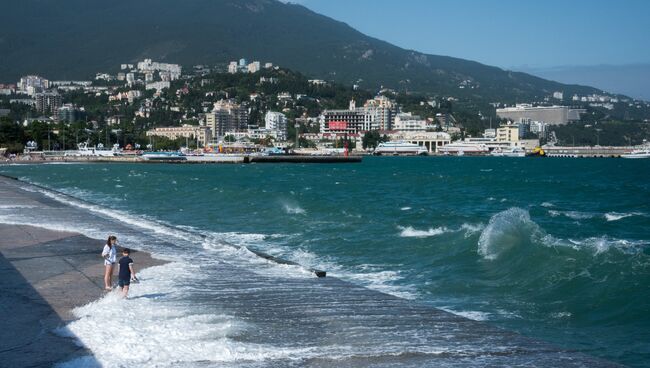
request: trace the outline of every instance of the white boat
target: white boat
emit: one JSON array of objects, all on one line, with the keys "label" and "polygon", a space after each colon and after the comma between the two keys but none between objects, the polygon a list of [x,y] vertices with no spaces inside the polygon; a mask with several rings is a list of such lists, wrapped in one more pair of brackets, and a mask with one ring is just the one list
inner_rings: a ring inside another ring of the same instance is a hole
[{"label": "white boat", "polygon": [[440,148],[440,152],[444,154],[449,155],[454,154],[459,156],[468,155],[476,155],[487,154],[489,151],[488,147],[482,143],[470,143],[459,141],[450,143]]},{"label": "white boat", "polygon": [[427,155],[428,151],[426,147],[404,141],[390,141],[388,142],[380,143],[373,152],[374,155]]},{"label": "white boat", "polygon": [[508,148],[497,148],[493,150],[490,154],[491,156],[500,157],[525,157],[526,153],[524,149],[520,147],[512,147]]},{"label": "white boat", "polygon": [[154,161],[158,160],[163,161],[182,161],[186,160],[186,156],[179,152],[166,152],[163,151],[159,152],[146,152],[142,155],[142,159]]},{"label": "white boat", "polygon": [[79,143],[77,150],[70,151],[70,150],[64,152],[64,156],[81,157],[111,157],[115,156],[116,150],[108,150],[104,149],[102,144],[97,145],[97,147],[88,147],[88,143]]},{"label": "white boat", "polygon": [[631,152],[626,154],[622,154],[621,157],[624,158],[631,159],[650,158],[650,148],[645,148],[647,149],[642,149],[634,150]]}]

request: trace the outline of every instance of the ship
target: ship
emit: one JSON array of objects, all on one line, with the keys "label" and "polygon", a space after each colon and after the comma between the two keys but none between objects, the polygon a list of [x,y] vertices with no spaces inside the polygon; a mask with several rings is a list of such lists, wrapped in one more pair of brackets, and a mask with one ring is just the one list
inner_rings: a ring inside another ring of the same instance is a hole
[{"label": "ship", "polygon": [[426,147],[404,141],[390,141],[381,143],[377,146],[373,152],[374,155],[427,155],[428,151]]},{"label": "ship", "polygon": [[483,155],[489,153],[489,149],[486,144],[480,143],[470,143],[459,141],[457,142],[453,142],[444,146],[440,148],[440,152],[446,155],[456,155],[460,156],[469,155]]},{"label": "ship", "polygon": [[650,158],[650,148],[647,148],[643,149],[633,150],[632,152],[624,154],[621,155],[622,158],[631,159],[633,159]]},{"label": "ship", "polygon": [[524,149],[520,147],[512,147],[508,148],[497,148],[493,150],[490,154],[491,156],[500,157],[525,157],[526,153]]}]

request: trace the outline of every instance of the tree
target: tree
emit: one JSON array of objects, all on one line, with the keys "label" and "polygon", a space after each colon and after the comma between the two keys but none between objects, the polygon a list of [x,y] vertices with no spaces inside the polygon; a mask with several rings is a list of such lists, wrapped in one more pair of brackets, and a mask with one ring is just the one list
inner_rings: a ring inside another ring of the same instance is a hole
[{"label": "tree", "polygon": [[376,130],[366,132],[362,138],[362,147],[365,149],[373,148],[373,149],[377,147],[379,143],[382,143],[388,141],[388,137],[385,135],[381,137],[380,132]]},{"label": "tree", "polygon": [[224,141],[226,142],[233,143],[231,142],[236,142],[236,138],[232,135],[227,135],[224,137]]}]

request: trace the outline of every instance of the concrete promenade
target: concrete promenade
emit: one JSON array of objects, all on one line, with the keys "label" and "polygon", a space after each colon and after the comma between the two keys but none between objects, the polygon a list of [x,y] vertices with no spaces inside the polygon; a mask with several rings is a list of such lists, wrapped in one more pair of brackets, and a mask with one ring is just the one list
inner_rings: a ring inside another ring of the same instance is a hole
[{"label": "concrete promenade", "polygon": [[[0,224],[0,319],[0,367],[48,367],[55,363],[90,354],[84,347],[78,346],[74,340],[57,335],[56,330],[75,318],[71,312],[76,307],[84,305],[103,296],[103,267],[100,255],[104,242],[71,232],[54,231],[32,226]],[[36,200],[5,184],[7,179],[0,178],[0,206],[24,205],[43,206],[43,201]],[[140,269],[164,263],[143,252],[135,252]]]}]

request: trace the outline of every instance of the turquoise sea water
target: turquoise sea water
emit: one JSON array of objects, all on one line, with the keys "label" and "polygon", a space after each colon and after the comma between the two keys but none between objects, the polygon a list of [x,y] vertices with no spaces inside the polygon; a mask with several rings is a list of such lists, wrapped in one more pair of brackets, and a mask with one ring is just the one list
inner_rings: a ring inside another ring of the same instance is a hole
[{"label": "turquoise sea water", "polygon": [[113,210],[192,232],[220,234],[225,241],[237,243],[326,271],[332,275],[385,292],[412,299],[560,345],[633,366],[650,366],[650,160],[596,159],[518,159],[485,157],[401,158],[368,158],[361,164],[333,165],[263,164],[242,165],[74,164],[0,166],[0,172],[53,188]]}]

